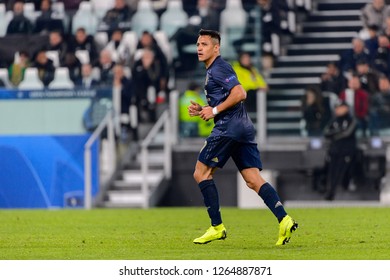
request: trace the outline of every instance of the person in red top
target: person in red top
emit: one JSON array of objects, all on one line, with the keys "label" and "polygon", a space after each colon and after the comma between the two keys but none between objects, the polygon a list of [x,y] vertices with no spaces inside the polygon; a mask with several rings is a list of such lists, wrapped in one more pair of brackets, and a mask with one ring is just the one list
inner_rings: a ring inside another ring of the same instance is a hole
[{"label": "person in red top", "polygon": [[348,81],[348,87],[343,91],[339,94],[339,98],[347,103],[354,110],[351,110],[352,115],[355,117],[358,123],[358,128],[361,129],[363,137],[367,136],[368,119],[369,99],[369,94],[361,87],[361,83],[358,75],[354,72]]}]

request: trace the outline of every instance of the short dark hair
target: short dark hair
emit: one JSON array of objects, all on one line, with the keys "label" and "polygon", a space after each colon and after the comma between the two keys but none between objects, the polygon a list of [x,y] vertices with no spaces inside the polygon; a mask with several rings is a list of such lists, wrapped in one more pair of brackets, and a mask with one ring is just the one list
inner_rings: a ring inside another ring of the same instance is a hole
[{"label": "short dark hair", "polygon": [[221,41],[221,37],[219,32],[214,30],[211,30],[201,29],[198,34],[200,35],[198,36],[205,36],[203,35],[209,36],[213,39],[216,39],[218,42],[219,45]]}]

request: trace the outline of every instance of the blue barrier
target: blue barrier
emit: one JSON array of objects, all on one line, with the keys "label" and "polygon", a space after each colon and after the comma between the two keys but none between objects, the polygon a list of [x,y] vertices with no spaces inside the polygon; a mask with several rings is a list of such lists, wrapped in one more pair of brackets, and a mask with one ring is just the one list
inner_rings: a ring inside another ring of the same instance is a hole
[{"label": "blue barrier", "polygon": [[[84,135],[64,135],[58,136],[54,135],[22,136],[4,136],[0,137],[0,208],[54,208],[83,206],[84,184],[83,178],[84,170],[83,154],[84,150],[84,145],[90,135],[85,133]],[[92,172],[92,192],[93,196],[97,195],[99,183],[99,140],[91,148],[93,165]]]}]

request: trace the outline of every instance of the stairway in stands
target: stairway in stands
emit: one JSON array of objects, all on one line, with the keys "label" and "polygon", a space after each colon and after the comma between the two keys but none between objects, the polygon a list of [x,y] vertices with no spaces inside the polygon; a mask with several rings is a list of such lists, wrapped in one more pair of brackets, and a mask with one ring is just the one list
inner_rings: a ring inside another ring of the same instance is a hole
[{"label": "stairway in stands", "polygon": [[320,83],[320,77],[329,62],[339,60],[339,55],[342,51],[351,47],[351,41],[361,29],[360,11],[363,6],[372,0],[312,0],[312,10],[306,15],[304,20],[298,24],[299,28],[289,44],[285,48],[285,54],[276,58],[274,65],[267,80],[270,88],[267,98],[267,119],[268,125],[267,132],[269,136],[279,136],[284,135],[300,136],[301,98],[307,85]]}]

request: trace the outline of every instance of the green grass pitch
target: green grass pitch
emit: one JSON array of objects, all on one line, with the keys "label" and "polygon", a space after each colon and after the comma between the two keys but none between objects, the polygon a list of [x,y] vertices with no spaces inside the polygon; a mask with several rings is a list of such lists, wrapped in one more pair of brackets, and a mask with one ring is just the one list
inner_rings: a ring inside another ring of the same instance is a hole
[{"label": "green grass pitch", "polygon": [[390,208],[381,207],[349,208],[296,208],[288,209],[289,214],[298,221],[299,227],[288,245],[279,247],[274,246],[278,233],[278,223],[268,209],[241,209],[226,207],[222,208],[223,219],[228,233],[227,240],[215,241],[205,245],[196,245],[192,243],[193,239],[203,234],[209,225],[209,220],[205,208],[190,207],[186,208],[118,209],[70,210],[0,210],[0,259],[5,260],[162,260],[205,260],[210,259],[223,260],[390,260],[389,242],[390,224],[389,220]]}]

